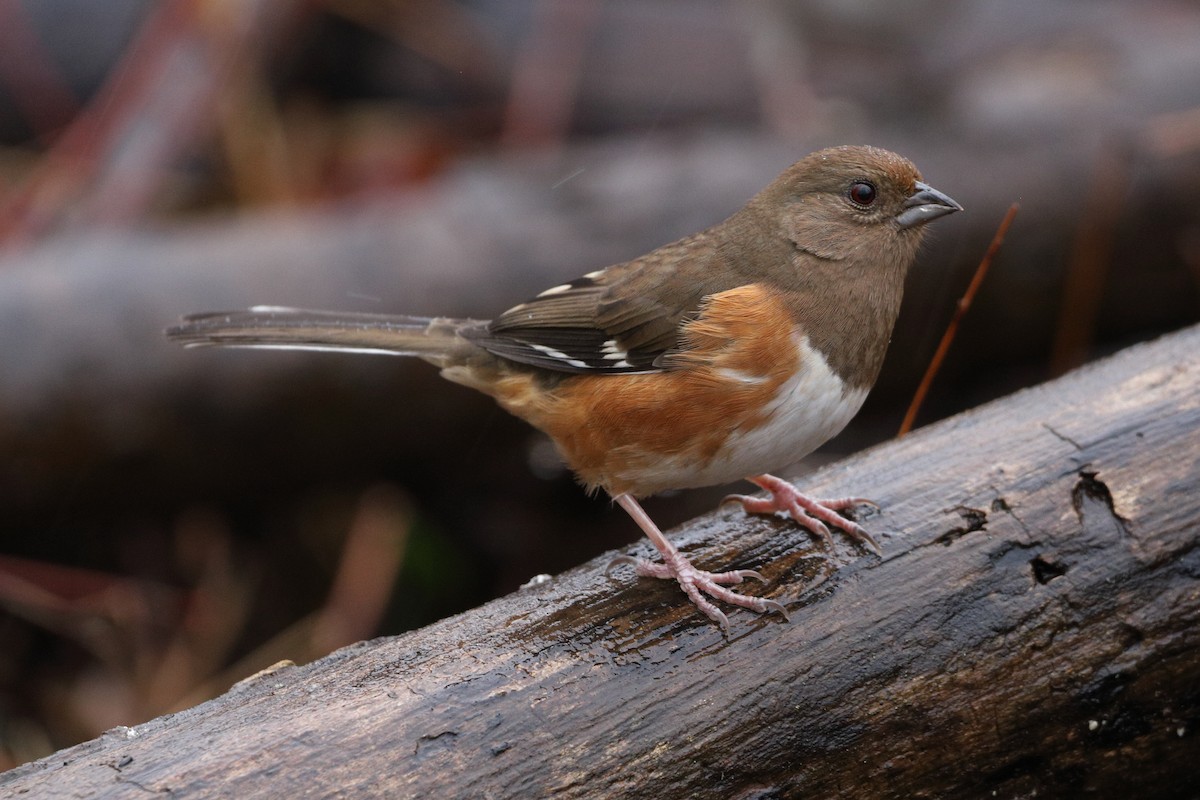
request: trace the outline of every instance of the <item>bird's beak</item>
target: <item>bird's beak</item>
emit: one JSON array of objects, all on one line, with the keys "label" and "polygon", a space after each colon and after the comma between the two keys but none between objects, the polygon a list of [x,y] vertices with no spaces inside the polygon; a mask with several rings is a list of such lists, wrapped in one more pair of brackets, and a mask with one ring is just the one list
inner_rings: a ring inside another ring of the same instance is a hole
[{"label": "bird's beak", "polygon": [[919,226],[950,213],[963,210],[961,205],[945,194],[918,180],[915,184],[916,191],[906,199],[903,205],[904,210],[894,218],[901,228],[907,228]]}]

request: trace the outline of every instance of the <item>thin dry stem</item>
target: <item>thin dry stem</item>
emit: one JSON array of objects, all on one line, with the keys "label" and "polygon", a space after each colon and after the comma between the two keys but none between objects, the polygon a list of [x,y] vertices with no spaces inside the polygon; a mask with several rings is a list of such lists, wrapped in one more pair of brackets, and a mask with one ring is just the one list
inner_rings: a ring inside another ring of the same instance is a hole
[{"label": "thin dry stem", "polygon": [[955,312],[915,393],[899,430],[898,437],[902,437],[910,431],[932,383],[943,362],[957,331],[958,325],[968,310],[986,274],[995,255],[999,250],[1010,226],[1019,208],[1018,203],[1013,203],[1002,220],[988,248],[980,262],[967,289],[957,305]]}]

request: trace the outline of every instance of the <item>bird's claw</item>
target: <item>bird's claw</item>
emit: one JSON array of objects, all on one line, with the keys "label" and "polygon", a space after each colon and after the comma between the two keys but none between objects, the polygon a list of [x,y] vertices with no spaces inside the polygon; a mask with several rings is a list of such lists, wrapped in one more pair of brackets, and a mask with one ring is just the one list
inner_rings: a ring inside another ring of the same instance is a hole
[{"label": "bird's claw", "polygon": [[768,514],[787,512],[795,522],[809,529],[821,542],[825,549],[832,550],[834,545],[829,526],[837,527],[867,547],[877,555],[883,555],[879,545],[869,532],[856,522],[841,515],[837,512],[863,505],[879,509],[878,505],[869,499],[856,497],[821,500],[810,498],[800,492],[792,484],[770,475],[762,475],[750,480],[771,494],[767,498],[734,494],[728,495],[721,502],[721,506],[733,502],[740,503],[747,513]]},{"label": "bird's claw", "polygon": [[766,583],[767,579],[759,571],[747,569],[733,570],[716,573],[696,569],[686,558],[680,555],[670,563],[650,561],[627,555],[621,555],[611,559],[605,573],[617,566],[633,566],[637,576],[676,580],[689,598],[703,613],[715,622],[727,633],[729,629],[728,618],[709,598],[761,613],[776,612],[789,621],[787,610],[779,601],[737,593],[725,587],[738,584],[748,579]]}]

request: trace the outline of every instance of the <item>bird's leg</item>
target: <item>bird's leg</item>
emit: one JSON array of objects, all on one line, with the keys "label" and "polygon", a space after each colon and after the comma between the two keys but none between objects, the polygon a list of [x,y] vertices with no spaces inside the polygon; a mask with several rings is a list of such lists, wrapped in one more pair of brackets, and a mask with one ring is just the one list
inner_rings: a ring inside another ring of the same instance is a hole
[{"label": "bird's leg", "polygon": [[686,594],[701,611],[727,632],[728,622],[726,615],[705,596],[758,612],[775,611],[788,618],[785,607],[777,601],[738,594],[724,587],[740,583],[747,578],[765,581],[761,574],[752,570],[736,570],[714,573],[696,569],[690,562],[665,536],[630,494],[618,494],[613,498],[633,519],[651,541],[662,556],[663,562],[658,563],[623,555],[610,562],[609,567],[619,564],[631,564],[639,576],[675,579]]},{"label": "bird's leg", "polygon": [[868,547],[878,555],[882,554],[877,542],[863,527],[836,512],[860,505],[876,505],[866,498],[851,497],[827,500],[817,500],[804,495],[790,483],[772,475],[764,474],[747,478],[753,483],[770,493],[769,499],[743,495],[730,495],[721,502],[739,502],[748,513],[766,513],[787,512],[796,522],[812,531],[828,549],[832,549],[833,541],[828,526],[836,526]]}]

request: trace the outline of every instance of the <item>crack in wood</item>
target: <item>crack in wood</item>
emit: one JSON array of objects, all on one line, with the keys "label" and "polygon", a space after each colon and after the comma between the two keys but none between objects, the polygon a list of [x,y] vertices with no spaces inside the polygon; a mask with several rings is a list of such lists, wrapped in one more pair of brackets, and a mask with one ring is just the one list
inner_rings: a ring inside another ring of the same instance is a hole
[{"label": "crack in wood", "polygon": [[1070,445],[1077,450],[1081,451],[1084,449],[1080,444],[1070,437],[1058,431],[1048,423],[1043,423],[1041,426],[1054,436],[1064,442]]},{"label": "crack in wood", "polygon": [[1119,533],[1126,536],[1130,535],[1128,520],[1119,514],[1115,509],[1112,493],[1107,485],[1097,477],[1098,473],[1094,471],[1080,470],[1080,478],[1072,489],[1072,504],[1081,525],[1087,528],[1088,524],[1087,518],[1091,517],[1094,525],[1096,518],[1089,512],[1096,511],[1109,518]]},{"label": "crack in wood", "polygon": [[964,506],[957,506],[953,510],[957,512],[963,520],[965,525],[952,528],[935,539],[935,543],[948,546],[955,541],[970,533],[986,530],[987,518],[987,512],[983,510]]},{"label": "crack in wood", "polygon": [[1036,582],[1043,585],[1058,577],[1065,575],[1068,570],[1068,566],[1062,562],[1050,556],[1039,554],[1029,561]]},{"label": "crack in wood", "polygon": [[[426,734],[419,737],[414,748],[414,754],[422,757],[426,757],[432,752],[436,752],[452,745],[459,735],[458,731],[452,730],[446,730],[433,734]],[[431,749],[430,744],[436,744],[440,745]]]}]

